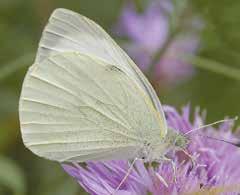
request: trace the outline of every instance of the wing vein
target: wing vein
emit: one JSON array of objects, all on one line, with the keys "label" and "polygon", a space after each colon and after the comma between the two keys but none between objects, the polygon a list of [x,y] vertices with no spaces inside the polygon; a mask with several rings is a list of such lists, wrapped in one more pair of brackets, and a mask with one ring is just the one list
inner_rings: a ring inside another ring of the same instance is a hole
[{"label": "wing vein", "polygon": [[[95,80],[90,77],[88,73],[87,73],[83,70],[81,68],[82,73],[91,81],[94,82],[95,85],[104,93],[107,98],[108,96],[112,103],[114,102],[114,103],[113,105],[117,107],[119,111],[119,113],[120,113],[124,114],[122,116],[126,121],[128,120],[124,117],[125,113],[122,112],[122,110],[118,105],[119,102],[115,102],[112,98],[111,95],[108,94],[105,89],[100,86],[99,85]],[[66,60],[70,62],[76,66],[78,65],[76,64],[75,63],[75,62],[69,59],[64,56],[63,56]]]}]

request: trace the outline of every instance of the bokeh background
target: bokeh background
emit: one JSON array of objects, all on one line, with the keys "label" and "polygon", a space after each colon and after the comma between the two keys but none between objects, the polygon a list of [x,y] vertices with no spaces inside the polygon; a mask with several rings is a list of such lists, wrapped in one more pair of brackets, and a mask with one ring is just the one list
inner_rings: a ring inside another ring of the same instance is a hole
[{"label": "bokeh background", "polygon": [[[110,33],[118,43],[124,47],[127,44],[131,44],[131,40],[123,36],[119,36],[116,32],[116,27],[119,18],[125,5],[129,3],[129,1],[111,0],[2,0],[0,2],[0,195],[79,195],[84,193],[74,180],[64,173],[60,165],[40,158],[34,155],[23,146],[20,133],[18,115],[18,101],[21,89],[23,79],[28,67],[33,63],[38,44],[43,28],[47,21],[49,16],[54,9],[60,7],[68,8],[78,12],[94,20]],[[202,24],[202,31],[198,34],[199,44],[198,49],[191,58],[192,65],[194,69],[194,73],[190,78],[173,85],[167,85],[163,87],[160,83],[153,78],[149,78],[152,82],[163,104],[169,104],[181,109],[181,107],[189,103],[194,107],[199,106],[203,109],[207,109],[207,122],[221,119],[227,116],[233,117],[239,115],[240,107],[239,99],[240,93],[240,1],[234,0],[199,0],[183,1],[191,5],[191,13],[201,18]],[[145,0],[137,0],[131,2],[136,4],[141,14],[147,6],[149,2]]]}]

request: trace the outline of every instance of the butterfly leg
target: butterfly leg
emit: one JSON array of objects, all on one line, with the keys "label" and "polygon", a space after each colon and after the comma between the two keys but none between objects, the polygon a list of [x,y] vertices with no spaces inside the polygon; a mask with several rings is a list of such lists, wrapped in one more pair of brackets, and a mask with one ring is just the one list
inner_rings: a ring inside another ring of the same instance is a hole
[{"label": "butterfly leg", "polygon": [[170,162],[173,170],[173,174],[174,178],[173,179],[176,184],[177,181],[177,176],[176,178],[177,168],[175,162],[171,159],[166,157],[165,155],[162,159],[162,161],[169,162]]},{"label": "butterfly leg", "polygon": [[177,172],[177,168],[175,162],[171,159],[165,156],[163,156],[157,161],[160,163],[165,161],[166,162],[171,163],[171,164],[173,171],[173,177],[174,175],[173,180],[176,184],[177,180],[177,176],[176,178]]},{"label": "butterfly leg", "polygon": [[157,172],[155,172],[156,175],[160,182],[163,183],[167,188],[168,186],[168,184],[162,176]]},{"label": "butterfly leg", "polygon": [[182,149],[181,151],[187,156],[188,156],[191,161],[192,165],[191,171],[195,166],[196,164],[194,157],[186,151]]},{"label": "butterfly leg", "polygon": [[136,161],[137,160],[139,159],[137,158],[135,158],[132,163],[131,163],[129,168],[124,177],[119,184],[112,194],[113,195],[115,195],[125,181],[127,179],[131,172]]},{"label": "butterfly leg", "polygon": [[162,176],[156,171],[154,171],[153,164],[152,163],[154,162],[149,162],[149,167],[151,171],[155,174],[157,178],[164,186],[168,187],[168,184]]},{"label": "butterfly leg", "polygon": [[170,161],[173,169],[174,180],[175,184],[177,181],[177,177],[176,176],[177,170],[175,162],[172,160]]}]

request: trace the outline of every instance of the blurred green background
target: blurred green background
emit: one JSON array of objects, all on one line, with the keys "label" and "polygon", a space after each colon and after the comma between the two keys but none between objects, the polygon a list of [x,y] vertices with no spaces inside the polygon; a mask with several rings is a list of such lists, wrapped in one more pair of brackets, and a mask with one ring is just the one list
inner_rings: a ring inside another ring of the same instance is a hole
[{"label": "blurred green background", "polygon": [[[23,145],[20,134],[18,118],[18,100],[23,79],[28,66],[34,61],[34,57],[41,34],[43,28],[52,10],[58,7],[68,8],[78,12],[92,19],[101,25],[111,34],[112,27],[116,22],[121,10],[124,1],[114,0],[27,0],[0,0],[0,7],[0,98],[0,191],[0,195],[77,195],[84,194],[74,180],[64,173],[59,164],[39,158],[27,150]],[[234,73],[240,70],[240,1],[234,0],[196,0],[192,1],[194,11],[204,19],[205,28],[201,35],[201,43],[202,47],[198,55],[201,60],[195,63],[206,68],[202,68],[196,67],[196,73],[193,78],[175,87],[158,91],[162,103],[169,104],[179,108],[191,102],[192,107],[198,106],[207,109],[208,114],[207,121],[219,120],[227,116],[234,116],[239,115],[240,105],[239,101],[240,93],[240,74],[231,78],[231,68],[234,68]],[[215,63],[223,64],[227,69],[220,74],[218,73],[218,68],[214,70],[206,70]],[[122,41],[115,37],[120,44]]]}]

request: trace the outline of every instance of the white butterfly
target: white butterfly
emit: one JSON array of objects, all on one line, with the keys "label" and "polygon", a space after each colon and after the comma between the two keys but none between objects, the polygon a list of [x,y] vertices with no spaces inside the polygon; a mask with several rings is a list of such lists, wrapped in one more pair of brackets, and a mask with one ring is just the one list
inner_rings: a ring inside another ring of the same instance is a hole
[{"label": "white butterfly", "polygon": [[43,33],[35,62],[29,69],[24,80],[19,105],[20,123],[23,140],[27,148],[41,157],[62,162],[73,162],[96,161],[123,159],[132,159],[141,158],[148,162],[161,160],[169,149],[185,148],[188,141],[186,137],[171,129],[167,128],[166,120],[159,100],[152,86],[135,64],[128,56],[101,27],[86,17],[65,9],[56,9],[52,15]]}]

